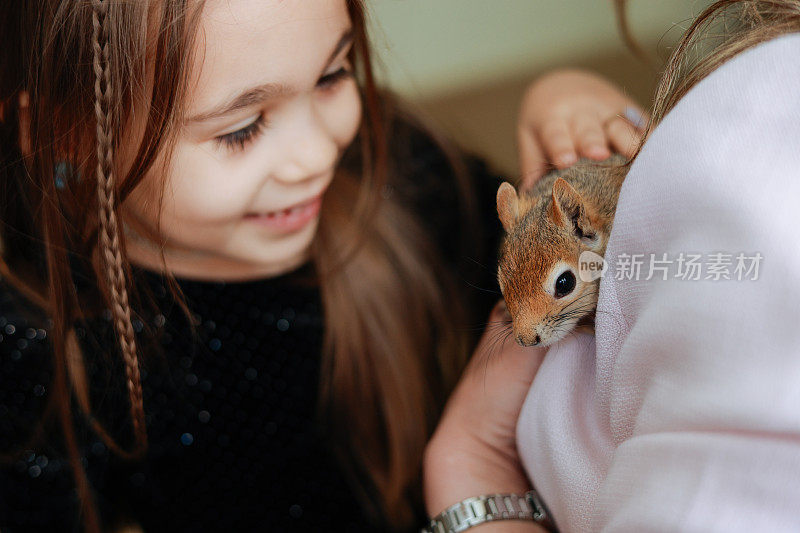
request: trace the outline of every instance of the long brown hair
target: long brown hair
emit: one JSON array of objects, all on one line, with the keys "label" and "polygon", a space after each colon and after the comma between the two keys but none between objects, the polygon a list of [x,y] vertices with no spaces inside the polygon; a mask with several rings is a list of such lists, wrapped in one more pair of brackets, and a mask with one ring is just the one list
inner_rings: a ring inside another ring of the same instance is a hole
[{"label": "long brown hair", "polygon": [[[98,531],[101,527],[88,480],[82,466],[71,410],[72,395],[95,431],[113,451],[127,458],[140,457],[148,447],[138,359],[150,355],[140,350],[130,322],[141,299],[130,283],[131,269],[126,257],[120,206],[158,161],[169,161],[188,90],[188,72],[203,1],[167,0],[156,2],[44,0],[37,2],[4,2],[0,18],[6,51],[0,58],[0,126],[2,166],[0,170],[0,275],[45,312],[53,324],[49,337],[53,351],[54,379],[45,415],[57,414],[73,470],[87,530]],[[362,89],[365,112],[354,164],[342,166],[328,192],[313,252],[325,313],[321,408],[334,446],[367,504],[399,529],[411,525],[420,500],[420,466],[424,445],[468,354],[463,305],[430,238],[408,207],[380,193],[394,177],[387,147],[392,107],[379,97],[372,75],[363,6],[359,0],[347,0],[355,36],[352,57]],[[119,344],[108,356],[124,360],[134,442],[118,443],[91,414],[82,354],[74,332],[75,322],[103,311],[110,308]],[[90,284],[95,290],[76,291],[72,272],[75,265],[94,276]],[[52,179],[56,163],[69,162],[72,176],[62,189]],[[145,132],[129,131],[133,109],[146,111]],[[133,161],[125,165],[113,153],[136,142]],[[467,186],[454,156],[454,168],[465,199]],[[178,284],[169,276],[174,296],[180,300]]]},{"label": "long brown hair", "polygon": [[[9,50],[1,57],[2,159],[0,202],[3,249],[0,274],[46,312],[53,324],[49,336],[53,354],[53,382],[44,418],[55,412],[62,429],[81,504],[86,530],[97,531],[101,528],[89,483],[80,461],[78,443],[71,412],[72,392],[97,433],[113,451],[128,458],[143,455],[147,445],[136,344],[132,329],[127,263],[119,223],[119,207],[162,152],[167,152],[187,79],[185,67],[192,44],[187,37],[192,22],[185,2],[166,2],[158,7],[145,2],[72,2],[56,1],[4,3],[3,30],[9,41]],[[111,310],[125,368],[135,442],[128,447],[118,444],[91,415],[83,359],[74,331],[75,323],[105,306]],[[134,105],[149,107],[148,119],[133,169],[123,172],[113,152],[126,139],[122,129]],[[94,291],[77,292],[72,273],[73,263],[94,276]],[[71,165],[62,190],[57,190],[54,174],[57,162]],[[149,84],[146,58],[158,65]]]}]

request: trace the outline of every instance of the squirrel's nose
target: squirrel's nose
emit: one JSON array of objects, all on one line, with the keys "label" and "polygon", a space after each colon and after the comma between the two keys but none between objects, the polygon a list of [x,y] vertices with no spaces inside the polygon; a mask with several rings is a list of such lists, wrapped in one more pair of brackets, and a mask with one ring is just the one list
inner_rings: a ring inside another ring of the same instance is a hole
[{"label": "squirrel's nose", "polygon": [[516,339],[519,345],[526,347],[535,346],[541,344],[541,337],[537,334],[532,342],[530,340],[526,340],[522,335],[517,335]]}]

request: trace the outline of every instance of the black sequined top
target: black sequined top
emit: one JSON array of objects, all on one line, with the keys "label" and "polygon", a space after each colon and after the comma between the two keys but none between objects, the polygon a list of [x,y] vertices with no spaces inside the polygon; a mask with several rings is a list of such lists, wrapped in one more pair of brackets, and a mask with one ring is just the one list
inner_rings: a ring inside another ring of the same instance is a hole
[{"label": "black sequined top", "polygon": [[[82,457],[104,524],[111,524],[121,515],[129,516],[146,531],[370,531],[382,529],[369,522],[315,422],[323,324],[320,294],[315,286],[298,282],[313,269],[309,265],[291,274],[257,281],[232,283],[177,280],[200,324],[198,338],[193,340],[182,310],[176,307],[161,275],[135,268],[135,283],[146,283],[152,290],[161,311],[146,324],[134,322],[137,332],[156,330],[165,356],[143,363],[142,378],[149,446],[145,460],[131,463],[119,459],[75,416]],[[0,462],[0,531],[81,531],[77,494],[57,422],[45,426],[45,441],[28,444],[46,403],[52,376],[47,320],[36,320],[18,294],[0,283],[0,454],[13,454],[10,461]],[[483,321],[499,295],[494,276],[496,241],[500,234],[494,200],[499,180],[474,160],[469,165],[486,237],[471,250],[455,246],[460,229],[453,173],[441,152],[428,138],[415,130],[398,134],[392,148],[396,159],[405,161],[405,179],[393,183],[397,193],[411,203],[440,246],[456,282],[475,308],[471,328]],[[88,360],[92,407],[114,435],[131,435],[122,362],[105,356],[100,344],[113,341],[108,321],[77,330]]]}]

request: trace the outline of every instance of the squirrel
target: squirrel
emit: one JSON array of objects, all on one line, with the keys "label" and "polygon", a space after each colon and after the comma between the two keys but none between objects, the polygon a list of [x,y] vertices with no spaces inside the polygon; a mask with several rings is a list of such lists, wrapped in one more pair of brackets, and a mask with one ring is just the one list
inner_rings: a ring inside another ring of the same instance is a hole
[{"label": "squirrel", "polygon": [[497,193],[497,211],[505,232],[499,255],[498,280],[511,319],[516,340],[521,346],[548,346],[564,338],[576,327],[593,331],[594,319],[598,296],[600,271],[589,273],[579,271],[579,263],[588,257],[582,253],[589,251],[598,256],[589,256],[601,264],[611,230],[620,189],[629,166],[625,158],[615,155],[603,162],[582,160],[568,169],[550,172],[537,182],[531,190],[518,196],[516,189],[506,181],[501,184]]}]

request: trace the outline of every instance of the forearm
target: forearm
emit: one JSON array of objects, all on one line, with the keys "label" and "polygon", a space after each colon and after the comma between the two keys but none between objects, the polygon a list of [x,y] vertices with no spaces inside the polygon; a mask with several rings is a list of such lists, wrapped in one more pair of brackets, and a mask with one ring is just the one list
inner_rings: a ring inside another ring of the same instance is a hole
[{"label": "forearm", "polygon": [[[522,496],[532,488],[522,468],[516,447],[516,427],[521,407],[544,356],[542,349],[521,347],[512,341],[497,342],[498,326],[489,326],[450,398],[434,434],[426,447],[423,462],[423,481],[427,514],[434,517],[450,507],[469,498],[493,494],[517,494]],[[522,520],[499,520],[494,523],[480,525],[482,531],[541,531]],[[492,325],[502,324],[508,320],[504,307],[498,304],[490,315],[488,323]],[[489,514],[507,510],[498,500],[497,509],[488,501],[485,511]],[[524,503],[511,504],[511,508],[524,513],[527,509]],[[485,516],[475,506],[475,516]]]},{"label": "forearm", "polygon": [[[531,486],[516,457],[509,457],[488,451],[476,453],[471,451],[455,449],[447,444],[441,445],[434,437],[425,453],[424,470],[425,503],[429,516],[435,516],[452,505],[471,497],[489,494],[502,494],[506,493],[523,494],[530,490]],[[503,520],[474,526],[475,530],[488,533],[521,533],[544,532],[548,530],[530,520]]]},{"label": "forearm", "polygon": [[470,497],[492,493],[523,493],[530,489],[530,484],[522,472],[515,458],[512,463],[505,458],[501,458],[491,454],[460,450],[446,444],[441,444],[434,436],[426,451],[424,462],[424,487],[427,512],[432,516],[453,504]]}]

